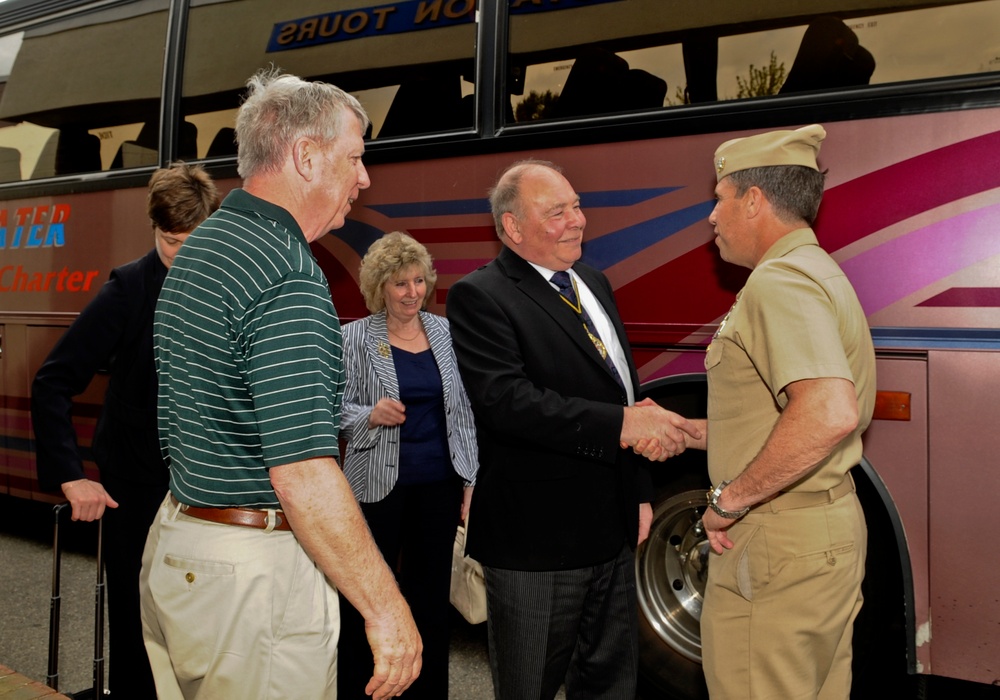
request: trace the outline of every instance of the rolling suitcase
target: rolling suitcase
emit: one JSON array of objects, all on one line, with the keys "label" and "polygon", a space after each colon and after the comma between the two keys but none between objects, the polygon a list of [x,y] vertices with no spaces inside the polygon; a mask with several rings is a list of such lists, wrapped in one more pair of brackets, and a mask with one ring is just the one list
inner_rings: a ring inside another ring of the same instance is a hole
[{"label": "rolling suitcase", "polygon": [[[93,684],[91,688],[72,693],[63,693],[76,700],[96,700],[105,696],[104,683],[104,612],[105,586],[103,564],[102,537],[103,522],[98,520],[97,569],[95,592],[95,622],[94,635]],[[53,510],[54,520],[52,589],[50,605],[50,613],[47,685],[58,691],[59,676],[58,671],[60,614],[60,579],[61,559],[60,522],[62,511],[70,507],[67,502],[55,506]]]}]

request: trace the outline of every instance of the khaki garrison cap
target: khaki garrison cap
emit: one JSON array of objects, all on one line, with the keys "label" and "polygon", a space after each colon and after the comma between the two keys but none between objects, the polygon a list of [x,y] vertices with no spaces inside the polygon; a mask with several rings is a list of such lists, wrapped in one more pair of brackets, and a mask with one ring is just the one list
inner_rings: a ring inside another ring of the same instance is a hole
[{"label": "khaki garrison cap", "polygon": [[775,131],[731,140],[724,143],[716,149],[714,162],[718,181],[734,172],[750,168],[768,166],[801,165],[818,171],[817,158],[821,143],[826,135],[824,128],[817,123],[794,130]]}]

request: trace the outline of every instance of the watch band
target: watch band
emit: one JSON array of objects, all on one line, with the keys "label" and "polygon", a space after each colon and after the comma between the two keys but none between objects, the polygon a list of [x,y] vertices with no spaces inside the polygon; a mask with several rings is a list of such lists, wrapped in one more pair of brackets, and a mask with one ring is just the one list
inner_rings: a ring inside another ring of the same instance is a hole
[{"label": "watch band", "polygon": [[707,504],[713,511],[723,518],[735,520],[741,518],[749,512],[750,506],[744,508],[739,511],[729,511],[722,509],[718,502],[722,492],[732,481],[727,480],[720,483],[706,494]]}]

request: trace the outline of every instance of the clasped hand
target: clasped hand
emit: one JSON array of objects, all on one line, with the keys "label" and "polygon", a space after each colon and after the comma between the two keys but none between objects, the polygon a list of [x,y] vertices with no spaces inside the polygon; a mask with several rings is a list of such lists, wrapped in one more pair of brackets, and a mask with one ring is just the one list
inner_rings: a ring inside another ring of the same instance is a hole
[{"label": "clasped hand", "polygon": [[669,458],[681,454],[689,446],[702,440],[702,433],[696,425],[684,417],[663,408],[648,397],[630,407],[626,407],[620,444],[624,448],[631,447],[635,452],[652,461],[664,461]]}]

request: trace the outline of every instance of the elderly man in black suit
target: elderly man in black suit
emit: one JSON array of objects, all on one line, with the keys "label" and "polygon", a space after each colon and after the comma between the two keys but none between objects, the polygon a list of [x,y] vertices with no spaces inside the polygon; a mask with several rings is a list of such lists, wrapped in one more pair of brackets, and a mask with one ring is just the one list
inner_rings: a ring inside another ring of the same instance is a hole
[{"label": "elderly man in black suit", "polygon": [[638,379],[609,281],[598,271],[579,262],[585,222],[577,193],[553,163],[523,160],[505,169],[490,194],[491,208],[503,248],[495,260],[454,284],[446,306],[457,360],[476,417],[480,464],[467,552],[484,564],[487,588],[490,660],[496,697],[502,700],[551,699],[565,682],[567,698],[635,698],[637,668],[637,613],[632,549],[646,536],[652,516],[649,479],[639,458],[628,448],[643,440],[643,455],[661,460],[684,450],[684,433],[701,436],[694,424],[647,401],[634,405]]}]

